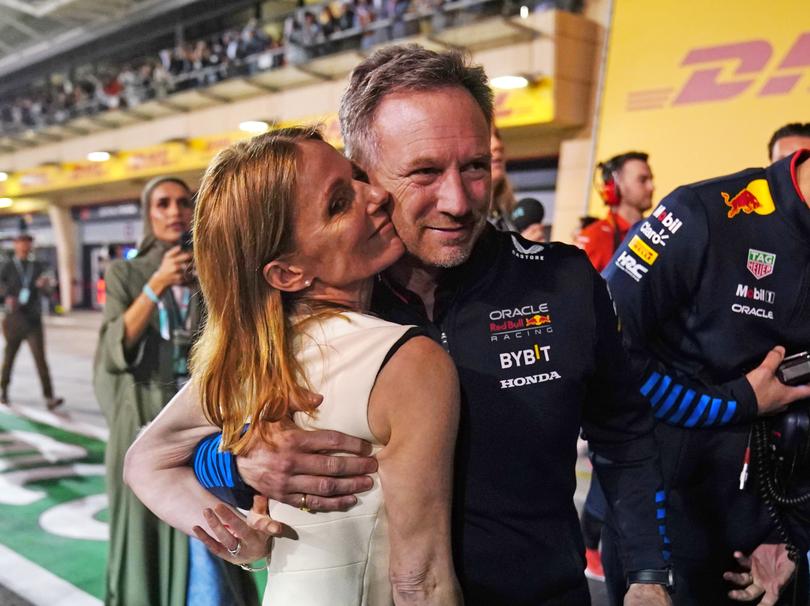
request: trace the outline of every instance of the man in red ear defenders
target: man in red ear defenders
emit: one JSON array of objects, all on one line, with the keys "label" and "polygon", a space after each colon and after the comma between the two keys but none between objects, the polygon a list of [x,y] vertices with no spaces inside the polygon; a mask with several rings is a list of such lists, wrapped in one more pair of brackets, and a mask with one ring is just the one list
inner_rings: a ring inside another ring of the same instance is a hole
[{"label": "man in red ear defenders", "polygon": [[653,176],[648,161],[648,154],[642,152],[630,151],[615,156],[597,165],[596,169],[602,183],[598,190],[609,211],[607,216],[583,229],[578,238],[577,243],[585,251],[595,268],[601,272],[607,265],[630,228],[642,218],[644,212],[652,208],[652,197],[654,190]]}]

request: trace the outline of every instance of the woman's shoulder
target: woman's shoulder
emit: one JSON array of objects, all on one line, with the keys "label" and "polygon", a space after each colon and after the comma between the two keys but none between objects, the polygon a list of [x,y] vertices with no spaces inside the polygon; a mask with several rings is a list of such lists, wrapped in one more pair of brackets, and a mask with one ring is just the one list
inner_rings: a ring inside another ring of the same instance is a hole
[{"label": "woman's shoulder", "polygon": [[109,283],[114,280],[126,283],[128,280],[130,272],[130,262],[123,259],[116,259],[109,264],[105,272],[105,281]]},{"label": "woman's shoulder", "polygon": [[412,333],[411,337],[398,346],[395,352],[386,365],[389,372],[405,377],[430,381],[436,380],[442,382],[446,379],[452,380],[456,375],[455,365],[447,352],[431,338],[424,334]]},{"label": "woman's shoulder", "polygon": [[133,280],[144,277],[149,277],[157,268],[153,260],[145,257],[136,257],[132,259],[117,259],[112,261],[108,266],[106,275],[129,280]]},{"label": "woman's shoulder", "polygon": [[331,342],[335,340],[348,338],[355,339],[373,339],[384,338],[383,335],[403,334],[413,327],[408,325],[402,325],[387,321],[373,315],[354,311],[343,311],[315,316],[308,320],[303,327],[303,332],[316,342]]}]

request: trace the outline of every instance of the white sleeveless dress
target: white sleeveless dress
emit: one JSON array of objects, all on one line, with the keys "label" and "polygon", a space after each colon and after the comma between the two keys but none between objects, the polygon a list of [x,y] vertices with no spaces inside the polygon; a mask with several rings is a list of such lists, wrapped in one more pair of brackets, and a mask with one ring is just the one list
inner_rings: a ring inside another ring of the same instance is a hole
[{"label": "white sleeveless dress", "polygon": [[[347,512],[308,513],[284,504],[270,502],[270,517],[293,527],[298,539],[275,538],[263,602],[263,606],[387,606],[393,603],[388,573],[389,545],[382,487],[375,472],[373,489],[358,495],[358,503]],[[381,447],[369,429],[367,414],[369,397],[382,363],[392,347],[411,327],[393,324],[367,315],[351,312],[305,325],[306,334],[297,343],[297,356],[308,378],[312,390],[325,398],[313,417],[300,413],[295,414],[296,424],[307,429],[333,429],[372,442],[376,453]]]}]

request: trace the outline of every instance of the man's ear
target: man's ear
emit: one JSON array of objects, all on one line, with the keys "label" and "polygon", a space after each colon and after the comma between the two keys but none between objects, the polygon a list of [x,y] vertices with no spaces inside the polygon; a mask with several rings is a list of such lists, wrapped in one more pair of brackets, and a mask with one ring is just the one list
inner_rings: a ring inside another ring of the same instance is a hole
[{"label": "man's ear", "polygon": [[308,288],[311,284],[312,280],[305,277],[303,268],[281,260],[275,260],[266,264],[263,269],[263,275],[268,284],[280,291],[289,292],[297,292]]}]

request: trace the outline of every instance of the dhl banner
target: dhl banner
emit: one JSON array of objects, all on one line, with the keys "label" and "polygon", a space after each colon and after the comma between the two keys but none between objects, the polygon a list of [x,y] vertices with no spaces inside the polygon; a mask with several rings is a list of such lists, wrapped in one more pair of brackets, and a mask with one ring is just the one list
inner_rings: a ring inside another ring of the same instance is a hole
[{"label": "dhl banner", "polygon": [[[788,122],[810,122],[810,6],[805,0],[717,0],[709,3],[701,0],[615,0],[597,140],[596,159],[603,160],[630,149],[648,152],[656,183],[656,200],[680,185],[769,163],[766,145],[775,130]],[[590,207],[593,214],[604,213],[604,206],[594,194]]]},{"label": "dhl banner", "polygon": [[515,127],[549,123],[554,119],[553,84],[551,79],[546,78],[526,88],[509,91],[497,91],[495,95],[495,121],[498,127],[503,129]]},{"label": "dhl banner", "polygon": [[[147,148],[119,152],[106,162],[81,161],[43,166],[14,174],[7,181],[0,183],[0,197],[17,197],[35,194],[49,194],[82,187],[131,179],[146,178],[162,174],[172,174],[204,169],[216,153],[237,141],[247,138],[249,134],[237,131],[213,136],[194,138],[187,141],[173,141]],[[495,114],[498,127],[505,128],[551,122],[554,118],[552,81],[547,79],[524,89],[497,92],[495,100]],[[308,123],[320,123],[327,142],[342,148],[337,113],[308,117],[293,121],[278,122],[272,127],[279,128]]]}]

